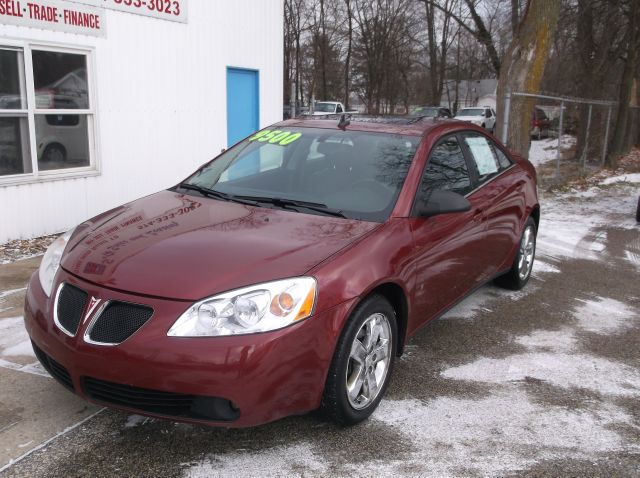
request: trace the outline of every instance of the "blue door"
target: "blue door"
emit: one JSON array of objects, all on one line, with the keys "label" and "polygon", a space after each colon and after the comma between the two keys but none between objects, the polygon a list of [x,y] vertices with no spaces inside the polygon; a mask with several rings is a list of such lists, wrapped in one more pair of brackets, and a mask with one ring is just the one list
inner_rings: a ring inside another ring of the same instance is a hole
[{"label": "blue door", "polygon": [[258,71],[252,70],[233,68],[228,67],[227,70],[227,139],[229,147],[259,129],[259,76]]}]

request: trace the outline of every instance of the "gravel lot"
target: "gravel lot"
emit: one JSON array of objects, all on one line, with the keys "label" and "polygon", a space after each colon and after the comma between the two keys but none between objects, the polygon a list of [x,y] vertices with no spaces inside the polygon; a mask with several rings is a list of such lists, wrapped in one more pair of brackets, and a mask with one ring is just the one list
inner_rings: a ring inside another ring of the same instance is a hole
[{"label": "gravel lot", "polygon": [[21,326],[21,306],[26,278],[37,266],[38,258],[0,265],[0,412],[0,476],[24,477],[53,476],[257,476],[640,476],[640,467],[640,251],[640,228],[634,220],[639,186],[619,178],[597,187],[542,197],[543,216],[533,277],[526,289],[515,294],[487,285],[442,318],[425,326],[410,342],[405,355],[399,360],[386,398],[369,422],[343,430],[314,415],[294,417],[254,429],[238,430],[211,429],[154,420],[89,406],[62,388],[36,366]]}]

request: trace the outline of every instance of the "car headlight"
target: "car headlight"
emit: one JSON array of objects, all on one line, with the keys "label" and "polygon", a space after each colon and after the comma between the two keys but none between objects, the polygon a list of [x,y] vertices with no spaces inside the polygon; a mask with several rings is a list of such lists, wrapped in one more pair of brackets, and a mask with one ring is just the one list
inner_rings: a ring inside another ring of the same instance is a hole
[{"label": "car headlight", "polygon": [[316,294],[316,280],[311,277],[300,277],[271,282],[234,290],[208,298],[194,304],[180,316],[168,332],[167,336],[184,337],[219,336],[247,334],[277,330],[310,317],[314,309]]},{"label": "car headlight", "polygon": [[52,290],[54,278],[59,268],[62,257],[70,238],[75,229],[71,229],[56,239],[48,248],[44,255],[39,268],[39,279],[42,287],[46,295],[50,298]]}]

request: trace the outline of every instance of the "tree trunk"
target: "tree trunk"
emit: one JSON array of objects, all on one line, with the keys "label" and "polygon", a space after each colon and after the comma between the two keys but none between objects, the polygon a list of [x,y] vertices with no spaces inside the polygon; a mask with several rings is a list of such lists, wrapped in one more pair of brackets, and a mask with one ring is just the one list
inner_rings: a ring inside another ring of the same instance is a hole
[{"label": "tree trunk", "polygon": [[350,64],[352,51],[353,29],[353,19],[350,0],[346,0],[348,28],[347,53],[346,54],[344,76],[344,86],[345,90],[343,103],[346,111],[350,107],[349,103],[350,85]]},{"label": "tree trunk", "polygon": [[627,54],[619,91],[618,106],[611,148],[607,160],[609,166],[615,168],[617,164],[618,159],[627,152],[626,146],[629,142],[627,139],[630,132],[629,124],[631,95],[638,61],[638,49],[640,49],[640,2],[636,0],[631,2],[627,48]]},{"label": "tree trunk", "polygon": [[[499,119],[498,129],[498,136],[502,138],[503,120],[505,113],[505,94],[515,92],[538,93],[557,24],[560,11],[560,3],[556,0],[531,0],[528,4],[517,32],[503,60],[499,79],[497,95],[498,96],[497,115]],[[509,114],[509,123],[507,139],[507,145],[527,158],[530,144],[530,130],[535,101],[521,98],[512,98]]]},{"label": "tree trunk", "polygon": [[511,0],[511,20],[512,34],[515,38],[517,31],[519,24],[519,0]]},{"label": "tree trunk", "polygon": [[438,87],[438,64],[437,47],[435,37],[435,14],[434,7],[427,2],[425,2],[427,25],[428,46],[429,60],[429,76],[430,82],[429,96],[428,100],[429,104],[435,105]]}]

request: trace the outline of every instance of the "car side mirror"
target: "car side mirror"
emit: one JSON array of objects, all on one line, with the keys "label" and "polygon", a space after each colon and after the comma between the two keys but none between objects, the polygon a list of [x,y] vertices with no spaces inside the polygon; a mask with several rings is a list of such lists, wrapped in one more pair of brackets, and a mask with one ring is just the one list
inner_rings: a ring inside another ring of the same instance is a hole
[{"label": "car side mirror", "polygon": [[452,191],[442,190],[433,190],[418,199],[415,208],[415,212],[418,217],[430,217],[443,214],[465,212],[471,210],[471,204],[465,197]]}]

